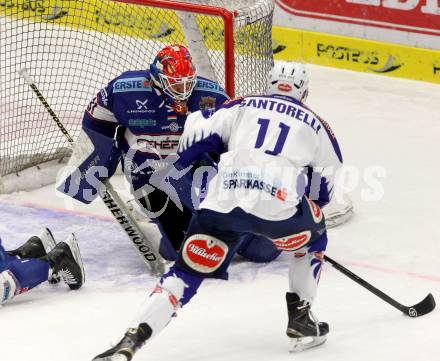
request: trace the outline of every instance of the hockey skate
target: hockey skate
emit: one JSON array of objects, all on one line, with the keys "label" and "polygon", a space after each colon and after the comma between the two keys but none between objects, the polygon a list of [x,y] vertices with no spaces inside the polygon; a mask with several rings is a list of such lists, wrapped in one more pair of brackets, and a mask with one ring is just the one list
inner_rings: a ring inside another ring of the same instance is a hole
[{"label": "hockey skate", "polygon": [[132,360],[133,356],[138,349],[143,346],[146,340],[150,338],[152,331],[150,327],[146,323],[142,323],[136,328],[132,328],[127,331],[124,336],[118,344],[110,349],[99,355],[95,357],[92,361],[128,361]]},{"label": "hockey skate", "polygon": [[46,256],[52,268],[54,273],[58,274],[72,290],[79,289],[85,281],[85,276],[83,264],[76,239],[73,233],[72,233],[65,242],[61,242],[56,245],[56,247]]},{"label": "hockey skate", "polygon": [[46,227],[39,236],[32,236],[28,241],[18,248],[14,250],[8,251],[8,254],[12,256],[18,256],[23,259],[28,258],[39,258],[43,257],[53,249],[57,245],[51,231]]},{"label": "hockey skate", "polygon": [[286,299],[289,319],[286,333],[289,338],[291,338],[290,352],[297,352],[321,345],[326,341],[326,336],[329,331],[329,325],[324,322],[319,322],[310,310],[310,305],[306,301],[300,300],[299,296],[295,293],[286,293]]}]

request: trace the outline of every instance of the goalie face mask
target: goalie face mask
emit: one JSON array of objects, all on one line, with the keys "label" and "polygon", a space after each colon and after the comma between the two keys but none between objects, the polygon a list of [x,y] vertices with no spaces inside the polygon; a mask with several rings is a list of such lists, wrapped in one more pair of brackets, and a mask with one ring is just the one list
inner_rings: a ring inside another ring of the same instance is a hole
[{"label": "goalie face mask", "polygon": [[182,45],[170,45],[162,49],[157,55],[150,67],[150,72],[153,80],[156,85],[161,88],[164,93],[176,101],[186,101],[190,96],[196,84],[196,69],[192,61],[191,55],[188,49]]},{"label": "goalie face mask", "polygon": [[269,73],[267,87],[267,94],[269,95],[276,94],[289,96],[299,101],[304,102],[308,94],[308,88],[309,80],[304,65],[300,63],[294,62],[280,61],[282,62],[277,62]]}]

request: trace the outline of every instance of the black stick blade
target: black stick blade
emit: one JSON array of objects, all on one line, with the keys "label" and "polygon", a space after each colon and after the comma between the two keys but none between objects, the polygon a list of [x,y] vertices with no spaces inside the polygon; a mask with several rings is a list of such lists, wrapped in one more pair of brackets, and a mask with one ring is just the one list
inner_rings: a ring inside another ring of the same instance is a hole
[{"label": "black stick blade", "polygon": [[422,301],[417,304],[410,307],[407,307],[404,313],[410,317],[417,317],[422,316],[429,313],[435,309],[436,304],[433,296],[430,292]]}]

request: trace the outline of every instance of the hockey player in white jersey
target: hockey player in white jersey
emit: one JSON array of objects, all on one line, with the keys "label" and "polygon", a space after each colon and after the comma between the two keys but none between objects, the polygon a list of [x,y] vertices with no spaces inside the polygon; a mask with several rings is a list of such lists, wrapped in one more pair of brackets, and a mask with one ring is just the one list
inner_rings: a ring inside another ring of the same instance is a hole
[{"label": "hockey player in white jersey", "polygon": [[206,198],[192,219],[178,259],[168,273],[163,276],[135,318],[130,328],[116,346],[98,356],[93,360],[110,361],[130,361],[138,348],[155,336],[167,325],[177,310],[191,300],[204,278],[226,278],[228,265],[237,248],[239,236],[245,231],[270,238],[279,249],[292,253],[289,266],[289,289],[286,295],[288,318],[287,335],[292,339],[292,350],[297,351],[320,345],[325,341],[329,328],[327,323],[318,321],[310,310],[315,299],[327,238],[325,222],[321,207],[330,201],[336,170],[342,165],[342,156],[334,134],[329,125],[303,104],[308,80],[303,66],[297,63],[280,62],[270,72],[267,95],[248,97],[231,101],[212,114],[198,112],[189,116],[179,146],[179,159],[175,165],[177,169],[182,169],[196,161],[202,152],[215,151],[221,154],[217,175],[210,182]]}]

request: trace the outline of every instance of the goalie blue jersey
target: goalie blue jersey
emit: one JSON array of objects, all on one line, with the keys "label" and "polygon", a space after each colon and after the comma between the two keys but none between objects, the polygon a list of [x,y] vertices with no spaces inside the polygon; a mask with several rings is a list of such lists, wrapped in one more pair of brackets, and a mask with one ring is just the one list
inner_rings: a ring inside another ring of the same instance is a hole
[{"label": "goalie blue jersey", "polygon": [[[129,177],[134,189],[144,186],[149,180],[152,173],[163,165],[161,160],[177,152],[180,137],[188,114],[200,110],[209,114],[229,98],[220,85],[206,78],[198,77],[195,88],[186,103],[176,103],[154,86],[148,70],[126,71],[113,80],[97,94],[89,104],[83,118],[83,133],[75,149],[71,164],[78,170],[73,173],[60,185],[58,189],[85,203],[91,202],[96,196],[100,182],[91,182],[90,179],[100,181],[111,177],[123,154],[124,170]],[[87,172],[100,166],[109,171],[87,176]]]}]

